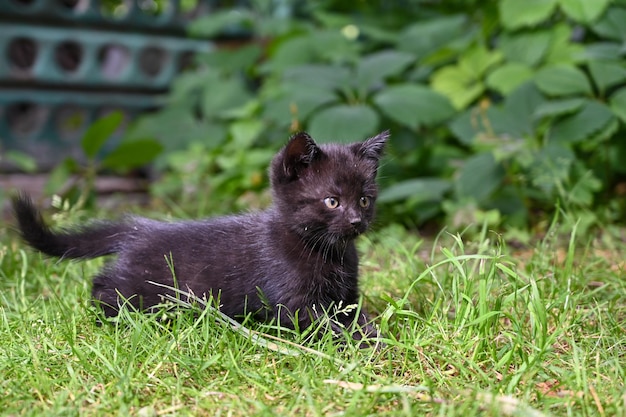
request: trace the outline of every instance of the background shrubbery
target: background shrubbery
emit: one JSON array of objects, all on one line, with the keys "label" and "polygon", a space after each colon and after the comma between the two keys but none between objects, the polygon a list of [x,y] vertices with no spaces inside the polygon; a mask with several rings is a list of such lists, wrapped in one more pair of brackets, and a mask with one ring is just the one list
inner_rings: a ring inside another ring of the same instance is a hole
[{"label": "background shrubbery", "polygon": [[392,145],[382,173],[381,217],[412,224],[441,220],[458,226],[478,221],[524,228],[550,217],[557,206],[583,220],[582,227],[623,218],[626,164],[626,0],[566,0],[438,1],[409,0],[400,2],[296,2],[289,19],[263,1],[253,2],[253,9],[221,12],[199,18],[189,30],[195,35],[212,35],[234,27],[251,31],[252,41],[198,58],[196,69],[181,76],[174,84],[166,107],[138,122],[130,137],[156,137],[167,149],[158,165],[167,172],[152,189],[160,197],[174,196],[181,201],[206,196],[211,211],[241,209],[259,197],[249,192],[266,188],[266,167],[274,151],[285,142],[290,131],[306,129],[319,141],[354,141],[388,128],[392,131]]},{"label": "background shrubbery", "polygon": [[[104,170],[132,171],[150,160],[160,172],[150,191],[178,217],[239,210],[267,204],[267,163],[293,130],[308,129],[319,141],[352,141],[391,128],[392,144],[382,172],[381,218],[411,224],[479,225],[478,234],[443,233],[426,240],[396,224],[359,240],[361,287],[369,311],[374,313],[386,345],[379,351],[334,343],[332,335],[304,342],[306,335],[250,323],[232,328],[210,310],[163,310],[164,314],[144,315],[126,311],[117,322],[101,327],[90,304],[90,280],[102,263],[50,262],[9,239],[0,244],[0,337],[3,341],[0,362],[0,408],[7,415],[129,415],[433,415],[624,416],[626,291],[623,226],[585,235],[585,227],[624,219],[626,90],[626,0],[431,0],[295,2],[293,19],[264,3],[285,5],[288,0],[253,0],[254,10],[215,13],[196,22],[191,32],[211,35],[235,28],[249,30],[254,40],[198,58],[196,69],[178,78],[163,110],[143,118],[119,146],[106,142],[123,120],[119,113],[108,114],[83,135],[81,162],[69,159],[51,174],[49,193],[60,193],[73,172],[68,201],[88,203],[97,175]],[[552,218],[556,227],[527,246],[510,245],[508,237],[529,234]],[[58,227],[84,213],[62,212],[52,221]],[[563,239],[559,225],[577,221]],[[509,228],[509,236],[491,232],[491,226]]]}]

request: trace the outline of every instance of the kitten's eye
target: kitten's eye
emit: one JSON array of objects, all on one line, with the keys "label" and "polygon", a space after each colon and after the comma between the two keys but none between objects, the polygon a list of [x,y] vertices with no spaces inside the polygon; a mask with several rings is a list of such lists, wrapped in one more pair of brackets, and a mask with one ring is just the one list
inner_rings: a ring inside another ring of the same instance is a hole
[{"label": "kitten's eye", "polygon": [[327,207],[333,209],[337,208],[339,205],[339,201],[337,198],[333,197],[328,197],[324,199],[324,202]]},{"label": "kitten's eye", "polygon": [[369,197],[364,196],[360,198],[359,203],[362,208],[368,208],[370,204],[370,200]]}]

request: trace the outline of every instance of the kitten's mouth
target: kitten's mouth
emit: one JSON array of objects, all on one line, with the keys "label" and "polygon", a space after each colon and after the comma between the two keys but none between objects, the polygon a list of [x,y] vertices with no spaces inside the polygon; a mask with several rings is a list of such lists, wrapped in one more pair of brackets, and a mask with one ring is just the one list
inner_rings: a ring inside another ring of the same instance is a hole
[{"label": "kitten's mouth", "polygon": [[364,233],[367,229],[366,225],[361,224],[357,226],[355,225],[334,230],[332,229],[320,229],[313,226],[308,226],[300,227],[300,233],[303,238],[308,241],[313,242],[314,246],[321,245],[334,245],[342,243],[344,244],[348,241],[356,239],[360,235]]},{"label": "kitten's mouth", "polygon": [[355,237],[366,232],[367,229],[367,225],[364,223],[359,223],[358,225],[354,225],[352,228],[352,232],[354,233]]},{"label": "kitten's mouth", "polygon": [[354,239],[365,232],[365,227],[355,227],[348,230],[344,233],[344,236],[349,239]]}]

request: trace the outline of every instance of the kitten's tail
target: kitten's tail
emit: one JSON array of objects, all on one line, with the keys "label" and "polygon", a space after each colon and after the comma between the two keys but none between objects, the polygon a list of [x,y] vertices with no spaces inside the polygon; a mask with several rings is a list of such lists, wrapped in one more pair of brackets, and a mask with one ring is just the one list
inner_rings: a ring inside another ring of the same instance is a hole
[{"label": "kitten's tail", "polygon": [[128,230],[129,226],[122,223],[98,223],[74,230],[63,230],[55,233],[45,224],[41,215],[28,196],[22,194],[13,199],[13,209],[21,236],[25,242],[34,248],[48,255],[64,258],[93,258],[119,252],[119,234]]}]

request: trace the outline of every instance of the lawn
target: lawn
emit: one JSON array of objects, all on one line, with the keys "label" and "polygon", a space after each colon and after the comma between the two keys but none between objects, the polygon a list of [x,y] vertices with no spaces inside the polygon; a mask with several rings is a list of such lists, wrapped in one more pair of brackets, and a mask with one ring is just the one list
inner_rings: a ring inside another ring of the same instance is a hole
[{"label": "lawn", "polygon": [[7,229],[0,230],[0,412],[4,415],[125,415],[144,416],[358,415],[517,416],[574,415],[611,416],[626,415],[626,264],[622,261],[626,246],[618,230],[581,237],[573,226],[569,233],[549,233],[529,245],[508,246],[498,234],[487,230],[465,236],[443,232],[435,238],[423,239],[398,227],[387,227],[360,239],[362,286],[367,307],[376,314],[387,345],[379,349],[358,349],[356,344],[338,345],[330,337],[304,342],[304,336],[251,323],[236,328],[212,310],[189,309],[169,312],[165,321],[161,315],[122,314],[116,322],[97,325],[98,314],[90,305],[90,279],[103,262],[99,260],[77,263],[47,259],[23,246]]}]

